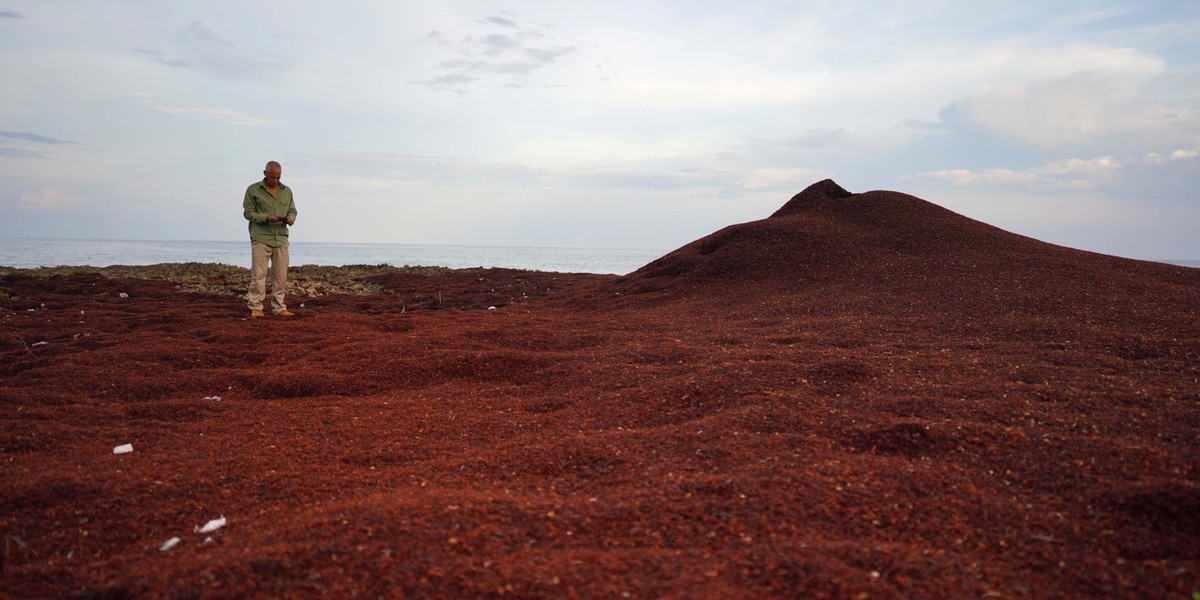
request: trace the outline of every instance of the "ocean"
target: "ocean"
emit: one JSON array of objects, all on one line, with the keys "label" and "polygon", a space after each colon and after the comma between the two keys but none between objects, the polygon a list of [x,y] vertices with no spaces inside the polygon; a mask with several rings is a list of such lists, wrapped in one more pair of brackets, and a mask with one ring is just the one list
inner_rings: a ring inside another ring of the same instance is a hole
[{"label": "ocean", "polygon": [[[308,264],[328,266],[362,265],[433,266],[454,268],[497,267],[557,272],[627,274],[668,253],[669,249],[538,247],[298,242],[291,246],[291,264],[296,266]],[[218,263],[249,268],[249,241],[167,241],[105,240],[0,237],[0,266],[23,268],[62,266],[148,265],[162,263]],[[1200,260],[1160,260],[1165,263],[1198,268]]]},{"label": "ocean", "polygon": [[[328,266],[362,265],[433,266],[454,268],[497,267],[557,272],[627,274],[668,253],[667,249],[534,247],[299,242],[291,244],[290,263],[295,266],[308,264]],[[0,237],[0,266],[20,268],[70,266],[148,265],[162,263],[218,263],[250,268],[250,247],[248,241],[174,241],[88,240]]]}]

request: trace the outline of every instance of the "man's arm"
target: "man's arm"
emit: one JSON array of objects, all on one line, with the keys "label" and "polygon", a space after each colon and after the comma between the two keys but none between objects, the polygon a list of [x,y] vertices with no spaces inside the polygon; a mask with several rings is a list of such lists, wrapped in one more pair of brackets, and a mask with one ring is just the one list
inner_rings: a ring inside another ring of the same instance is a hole
[{"label": "man's arm", "polygon": [[251,188],[248,188],[245,194],[243,202],[243,213],[246,220],[253,222],[262,223],[267,222],[267,215],[258,211],[258,204],[254,199]]}]

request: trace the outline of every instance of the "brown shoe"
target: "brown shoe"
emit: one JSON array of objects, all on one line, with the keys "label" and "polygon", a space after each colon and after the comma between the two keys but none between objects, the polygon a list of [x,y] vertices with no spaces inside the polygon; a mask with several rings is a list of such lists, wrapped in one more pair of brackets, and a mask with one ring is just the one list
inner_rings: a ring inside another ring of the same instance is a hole
[{"label": "brown shoe", "polygon": [[295,316],[294,313],[293,313],[286,309],[283,310],[273,314],[277,315],[275,316],[286,317],[291,317]]},{"label": "brown shoe", "polygon": [[259,318],[263,318],[265,313],[261,310],[252,310],[251,313],[250,317],[253,319]]}]

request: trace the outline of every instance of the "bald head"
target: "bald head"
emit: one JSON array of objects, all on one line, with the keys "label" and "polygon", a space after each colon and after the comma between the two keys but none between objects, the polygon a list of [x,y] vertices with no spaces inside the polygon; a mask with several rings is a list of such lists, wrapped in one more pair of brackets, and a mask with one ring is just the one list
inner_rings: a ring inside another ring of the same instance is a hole
[{"label": "bald head", "polygon": [[269,161],[266,166],[263,172],[264,176],[264,183],[268,188],[273,189],[278,186],[281,175],[281,165],[275,161]]}]

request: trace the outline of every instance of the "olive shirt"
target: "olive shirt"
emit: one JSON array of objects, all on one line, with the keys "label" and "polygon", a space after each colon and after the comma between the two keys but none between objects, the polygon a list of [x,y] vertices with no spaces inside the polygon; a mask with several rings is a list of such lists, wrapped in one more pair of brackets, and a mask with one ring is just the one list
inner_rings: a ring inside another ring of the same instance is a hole
[{"label": "olive shirt", "polygon": [[244,216],[249,222],[249,233],[252,242],[259,242],[272,247],[280,247],[288,245],[288,228],[286,222],[268,223],[267,218],[272,214],[282,219],[291,218],[293,223],[297,214],[291,188],[280,182],[273,197],[261,180],[247,187],[243,202]]}]

